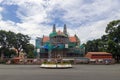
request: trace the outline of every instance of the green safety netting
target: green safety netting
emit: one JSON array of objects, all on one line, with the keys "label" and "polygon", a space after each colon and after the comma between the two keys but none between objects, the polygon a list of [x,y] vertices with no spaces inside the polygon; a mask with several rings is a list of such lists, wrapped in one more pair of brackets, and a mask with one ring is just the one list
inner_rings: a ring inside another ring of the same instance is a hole
[{"label": "green safety netting", "polygon": [[67,44],[70,46],[68,47],[76,47],[76,43],[69,42],[71,43]]},{"label": "green safety netting", "polygon": [[81,45],[79,46],[81,49],[85,47],[84,45]]},{"label": "green safety netting", "polygon": [[59,44],[55,46],[57,47],[55,48],[60,49],[64,49],[65,48],[64,44]]},{"label": "green safety netting", "polygon": [[61,36],[67,37],[67,35],[65,34],[57,34]]},{"label": "green safety netting", "polygon": [[51,46],[50,42],[46,42],[44,45],[44,48],[50,50],[52,49],[52,44]]},{"label": "green safety netting", "polygon": [[50,42],[47,42],[45,43],[43,48],[50,50],[55,49],[64,49],[65,48],[64,44],[60,44],[54,45],[50,44]]},{"label": "green safety netting", "polygon": [[74,50],[74,53],[80,53],[80,50]]},{"label": "green safety netting", "polygon": [[53,37],[57,35],[57,32],[53,32],[48,36]]},{"label": "green safety netting", "polygon": [[[60,50],[65,49],[65,45],[63,44],[52,45],[50,42],[47,42],[45,43],[43,48],[48,50],[49,51],[53,50],[54,49]],[[81,50],[84,46],[82,45],[78,48],[76,48],[72,49],[68,48],[70,52],[78,54],[81,54],[82,53]],[[47,52],[43,50],[43,51],[40,52]],[[75,47],[75,43],[73,46]]]},{"label": "green safety netting", "polygon": [[66,37],[69,36],[63,33],[61,34],[57,34],[57,32],[53,32],[48,36],[53,37],[58,35]]},{"label": "green safety netting", "polygon": [[[44,48],[49,50],[56,49],[60,50],[65,48],[65,44],[59,44],[53,45],[49,42],[47,42],[43,45],[43,49]],[[76,47],[76,44],[74,43],[70,43],[68,44],[70,49],[71,47],[74,48]],[[76,49],[72,51],[76,52],[80,52],[80,50],[78,49]],[[80,45],[79,48],[82,49],[84,48],[84,45]]]}]

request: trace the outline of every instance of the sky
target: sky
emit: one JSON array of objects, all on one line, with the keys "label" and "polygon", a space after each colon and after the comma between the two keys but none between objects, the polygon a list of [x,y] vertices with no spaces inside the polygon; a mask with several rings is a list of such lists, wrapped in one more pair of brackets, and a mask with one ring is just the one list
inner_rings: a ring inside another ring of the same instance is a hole
[{"label": "sky", "polygon": [[52,31],[53,24],[56,24],[57,31],[59,30],[63,31],[63,27],[65,23],[66,24],[68,33],[70,36],[74,36],[75,33],[80,39],[82,44],[88,41],[89,40],[91,40],[99,38],[103,35],[106,34],[105,31],[107,24],[111,21],[120,19],[120,0],[0,0],[0,30],[12,31],[16,33],[23,33],[21,34],[29,35],[31,38],[30,42],[35,45],[35,41],[36,37],[43,37],[43,35],[44,35],[48,36]]}]

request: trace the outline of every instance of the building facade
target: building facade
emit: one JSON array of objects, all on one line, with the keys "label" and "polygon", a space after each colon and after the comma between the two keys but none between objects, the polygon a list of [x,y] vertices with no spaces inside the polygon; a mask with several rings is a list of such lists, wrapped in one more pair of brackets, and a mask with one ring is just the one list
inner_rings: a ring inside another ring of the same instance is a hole
[{"label": "building facade", "polygon": [[56,31],[56,29],[55,25],[53,25],[53,29],[51,33],[47,36],[43,36],[43,37],[39,39],[37,37],[36,42],[36,50],[40,49],[38,50],[41,52],[38,52],[40,56],[40,58],[55,58],[60,57],[64,58],[75,57],[79,57],[83,55],[84,51],[80,46],[80,40],[76,34],[73,36],[69,36],[68,34],[66,25],[64,25],[63,31]]},{"label": "building facade", "polygon": [[90,62],[99,63],[114,63],[114,60],[111,53],[103,52],[89,52],[84,56],[89,59],[90,59]]}]

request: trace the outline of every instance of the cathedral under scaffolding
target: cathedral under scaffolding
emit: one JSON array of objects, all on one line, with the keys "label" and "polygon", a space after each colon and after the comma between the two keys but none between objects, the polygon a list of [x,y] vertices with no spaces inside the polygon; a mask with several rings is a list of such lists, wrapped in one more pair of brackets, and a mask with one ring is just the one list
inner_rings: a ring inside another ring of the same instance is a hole
[{"label": "cathedral under scaffolding", "polygon": [[55,58],[59,57],[64,58],[71,58],[82,57],[84,54],[85,53],[84,46],[81,46],[80,44],[80,40],[76,34],[73,36],[68,35],[67,28],[65,24],[64,27],[63,31],[56,31],[56,27],[54,23],[53,28],[53,29],[51,33],[47,36],[43,36],[42,38],[38,37],[36,39],[36,52],[37,52],[39,57],[42,58]]}]

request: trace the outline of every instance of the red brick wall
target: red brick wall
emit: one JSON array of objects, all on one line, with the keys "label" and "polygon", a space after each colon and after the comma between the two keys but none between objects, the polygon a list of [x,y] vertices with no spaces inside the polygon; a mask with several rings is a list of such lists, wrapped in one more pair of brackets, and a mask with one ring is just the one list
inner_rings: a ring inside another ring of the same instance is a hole
[{"label": "red brick wall", "polygon": [[99,54],[95,55],[97,54],[93,55],[95,54],[91,55],[91,59],[112,59],[112,55],[108,54]]}]

